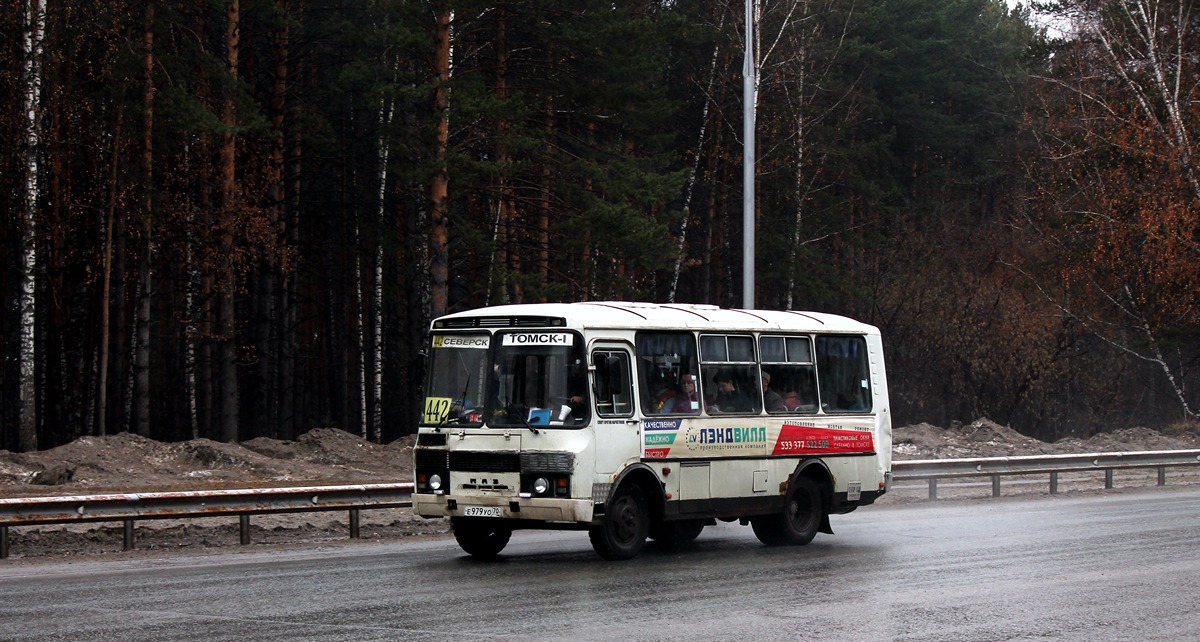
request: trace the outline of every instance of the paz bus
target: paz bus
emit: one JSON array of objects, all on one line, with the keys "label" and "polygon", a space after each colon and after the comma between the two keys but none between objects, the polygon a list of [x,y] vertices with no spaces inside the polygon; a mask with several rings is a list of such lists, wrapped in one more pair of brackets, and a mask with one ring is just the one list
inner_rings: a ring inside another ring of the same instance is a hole
[{"label": "paz bus", "polygon": [[412,502],[416,514],[429,518],[449,517],[456,541],[467,554],[484,558],[499,555],[516,529],[585,529],[596,552],[606,560],[636,557],[649,539],[668,547],[687,543],[718,520],[751,526],[759,541],[769,546],[808,544],[818,532],[833,533],[828,518],[875,502],[891,484],[891,421],[881,336],[875,327],[840,316],[814,312],[725,309],[707,305],[616,302],[505,305],[455,313],[436,318],[430,326],[423,408],[414,452],[415,486]]}]

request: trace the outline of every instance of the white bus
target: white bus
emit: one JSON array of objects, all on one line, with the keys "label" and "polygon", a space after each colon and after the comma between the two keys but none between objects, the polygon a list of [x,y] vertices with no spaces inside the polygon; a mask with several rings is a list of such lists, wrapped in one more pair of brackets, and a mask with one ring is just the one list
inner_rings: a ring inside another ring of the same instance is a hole
[{"label": "white bus", "polygon": [[447,315],[432,321],[423,412],[415,452],[414,511],[425,518],[449,517],[458,544],[473,557],[494,557],[506,546],[514,529],[588,529],[595,552],[609,560],[635,557],[649,538],[667,547],[690,541],[718,520],[751,525],[756,536],[768,546],[806,544],[819,532],[832,533],[828,517],[872,503],[889,489],[891,478],[891,423],[881,338],[877,328],[839,316],[810,312],[722,309],[714,306],[612,302],[504,305]]}]

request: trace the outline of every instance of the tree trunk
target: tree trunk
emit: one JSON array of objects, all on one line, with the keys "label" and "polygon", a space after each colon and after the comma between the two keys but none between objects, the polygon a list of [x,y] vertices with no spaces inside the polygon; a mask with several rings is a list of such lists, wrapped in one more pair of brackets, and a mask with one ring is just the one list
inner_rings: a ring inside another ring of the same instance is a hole
[{"label": "tree trunk", "polygon": [[369,402],[367,386],[368,346],[368,316],[365,306],[366,298],[364,294],[364,280],[363,259],[364,255],[359,224],[356,222],[354,244],[352,250],[355,254],[353,259],[355,316],[354,321],[355,328],[351,346],[355,353],[357,370],[354,377],[358,394],[355,398],[358,405],[358,421],[360,435],[364,440],[368,439],[368,407]]},{"label": "tree trunk", "polygon": [[[253,405],[255,416],[254,425],[259,427],[260,435],[278,438],[280,431],[280,362],[281,342],[276,338],[282,334],[282,303],[277,284],[285,278],[282,274],[287,259],[280,263],[269,261],[260,262],[256,291],[256,309],[257,397]],[[289,74],[288,60],[290,39],[290,0],[277,0],[278,24],[272,36],[274,70],[269,112],[272,131],[267,164],[267,207],[271,230],[277,235],[274,241],[286,247],[284,165],[287,81]]]},{"label": "tree trunk", "polygon": [[[236,189],[234,128],[237,124],[232,89],[228,89],[225,96],[222,119],[225,130],[222,136],[221,160],[222,170],[222,203],[225,219],[222,223],[220,244],[223,266],[218,324],[219,343],[218,356],[220,387],[220,419],[221,441],[236,442],[238,438],[238,385],[235,348],[236,344],[235,303],[234,296],[236,280],[231,259],[233,247],[233,228],[238,206]],[[240,33],[240,0],[228,0],[227,5],[226,41],[227,51],[227,73],[231,83],[237,82]]]},{"label": "tree trunk", "polygon": [[[498,168],[495,187],[496,201],[496,214],[493,237],[495,245],[492,272],[501,276],[496,291],[499,296],[498,303],[505,304],[513,301],[509,291],[517,274],[512,268],[512,252],[515,248],[514,238],[515,228],[509,175],[510,157],[507,139],[511,122],[502,116],[495,121],[495,157]],[[497,101],[503,104],[508,99],[507,74],[508,55],[506,32],[507,23],[506,8],[502,2],[497,9],[496,62],[496,81],[494,92]],[[492,293],[489,289],[488,296],[490,302]]]},{"label": "tree trunk", "polygon": [[20,423],[18,430],[18,447],[20,451],[33,451],[38,449],[38,413],[36,377],[37,340],[36,325],[36,276],[37,256],[36,225],[39,196],[39,166],[41,124],[40,115],[42,80],[41,59],[45,25],[45,0],[27,0],[25,7],[26,23],[22,50],[26,56],[23,79],[25,126],[24,138],[25,148],[24,168],[25,172],[22,235],[21,282],[19,299],[20,319],[20,357],[19,374]]},{"label": "tree trunk", "polygon": [[[187,300],[187,318],[192,320],[190,332],[185,337],[189,416],[193,438],[215,438],[213,400],[214,395],[213,360],[213,266],[202,258],[198,261],[196,248],[207,242],[207,234],[203,240],[192,230],[211,231],[213,223],[213,165],[210,160],[212,151],[207,138],[202,137],[196,143],[194,152],[188,155],[188,162],[193,165],[198,188],[196,213],[198,217],[189,213],[186,259],[189,277]],[[207,23],[204,12],[197,12],[192,28],[199,43],[207,42]],[[203,69],[198,66],[193,69],[198,80],[197,95],[203,99],[210,98],[210,87]]]},{"label": "tree trunk", "polygon": [[[293,439],[300,428],[296,405],[297,391],[296,362],[298,349],[298,272],[293,262],[289,262],[281,286],[282,328],[280,332],[280,367],[278,388],[280,396],[280,439]],[[292,134],[288,155],[289,161],[285,167],[286,198],[284,212],[286,242],[289,249],[298,247],[300,238],[298,216],[301,187],[300,179],[302,143],[299,127]]]},{"label": "tree trunk", "polygon": [[544,147],[544,155],[541,173],[541,181],[537,227],[539,247],[539,254],[538,275],[541,294],[540,302],[548,302],[546,292],[550,282],[549,273],[550,256],[549,247],[550,243],[549,224],[551,213],[551,183],[553,179],[552,156],[553,149],[552,136],[556,126],[553,96],[547,96],[545,106],[545,126],[547,138]]},{"label": "tree trunk", "polygon": [[434,63],[435,85],[433,104],[437,125],[437,140],[434,152],[435,173],[432,180],[430,194],[431,209],[430,252],[430,285],[431,289],[430,314],[434,317],[446,314],[448,302],[448,175],[445,163],[448,150],[449,132],[449,108],[448,85],[450,77],[450,11],[445,0],[439,0],[436,5],[435,55]]},{"label": "tree trunk", "polygon": [[113,146],[109,196],[109,202],[106,208],[102,277],[102,288],[100,300],[101,325],[97,368],[98,372],[95,405],[96,411],[95,434],[102,436],[107,433],[108,385],[108,376],[110,332],[110,309],[112,304],[110,296],[113,254],[113,232],[116,204],[118,196],[119,164],[119,143],[121,139],[123,127],[123,114],[118,111],[112,139]]},{"label": "tree trunk", "polygon": [[154,19],[155,7],[153,1],[148,1],[145,8],[143,38],[143,142],[142,153],[143,175],[143,233],[141,262],[139,272],[139,297],[137,317],[137,339],[135,345],[134,370],[134,428],[137,434],[146,437],[150,437],[150,330],[152,291],[153,227],[153,125],[155,88],[153,79],[154,61]]},{"label": "tree trunk", "polygon": [[[380,99],[379,171],[378,204],[376,223],[377,229],[374,244],[374,269],[371,305],[372,309],[371,384],[372,388],[370,422],[371,427],[370,438],[376,443],[382,443],[382,427],[383,413],[382,402],[383,392],[384,290],[383,286],[384,272],[384,237],[385,223],[388,166],[390,155],[389,143],[384,134],[390,127],[395,113],[395,102],[391,99]],[[398,76],[399,59],[393,61],[394,77]]]}]

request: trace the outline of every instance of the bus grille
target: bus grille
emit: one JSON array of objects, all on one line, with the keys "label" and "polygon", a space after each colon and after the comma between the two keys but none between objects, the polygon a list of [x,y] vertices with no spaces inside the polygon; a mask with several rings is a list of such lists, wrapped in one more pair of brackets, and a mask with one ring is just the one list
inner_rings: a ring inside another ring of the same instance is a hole
[{"label": "bus grille", "polygon": [[490,317],[476,317],[449,319],[440,319],[434,323],[435,329],[461,329],[484,328],[525,327],[565,327],[565,320],[559,317],[520,316],[509,317],[494,316]]},{"label": "bus grille", "polygon": [[461,451],[450,451],[449,456],[450,470],[455,471],[488,472],[500,473],[505,472],[520,472],[521,459],[519,453],[504,453]]},{"label": "bus grille", "polygon": [[539,452],[505,453],[469,451],[452,451],[417,449],[415,453],[415,463],[418,468],[444,468],[447,464],[447,455],[450,470],[472,472],[503,472],[572,473],[574,466],[574,454],[569,452]]},{"label": "bus grille", "polygon": [[447,442],[446,433],[422,433],[418,435],[416,444],[418,447],[427,446],[445,446]]},{"label": "bus grille", "polygon": [[553,473],[573,473],[574,461],[574,454],[569,452],[522,452],[521,457],[521,471],[526,472]]},{"label": "bus grille", "polygon": [[414,461],[416,469],[445,469],[447,466],[447,451],[439,449],[433,450],[419,448],[414,450]]}]

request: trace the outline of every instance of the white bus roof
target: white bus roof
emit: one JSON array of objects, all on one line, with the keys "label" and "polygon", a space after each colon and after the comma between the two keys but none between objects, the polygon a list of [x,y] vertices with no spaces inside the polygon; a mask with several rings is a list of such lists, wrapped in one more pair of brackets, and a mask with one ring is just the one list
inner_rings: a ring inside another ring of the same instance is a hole
[{"label": "white bus roof", "polygon": [[[520,323],[506,323],[504,319],[545,317],[565,319],[566,327],[581,329],[645,329],[738,330],[762,332],[783,331],[880,334],[876,327],[842,316],[818,312],[727,309],[711,305],[693,304],[663,304],[639,302],[595,301],[589,302],[504,305],[475,309],[446,315],[434,321],[434,329],[530,327]],[[473,326],[462,323],[469,319],[486,319],[490,321]]]}]

